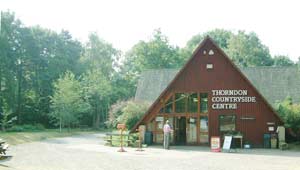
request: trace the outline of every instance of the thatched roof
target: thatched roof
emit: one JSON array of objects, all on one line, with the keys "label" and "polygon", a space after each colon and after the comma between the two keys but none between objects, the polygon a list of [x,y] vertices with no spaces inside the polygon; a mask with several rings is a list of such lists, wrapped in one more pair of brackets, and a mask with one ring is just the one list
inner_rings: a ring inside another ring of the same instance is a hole
[{"label": "thatched roof", "polygon": [[[300,103],[300,68],[296,67],[257,67],[239,68],[243,73],[250,81],[259,91],[266,99],[273,107],[276,102],[284,100],[287,96],[291,96],[294,102]],[[176,69],[161,69],[157,70],[149,70],[142,73],[140,79],[139,79],[135,97],[135,100],[142,101],[147,101],[153,103],[160,94],[167,86],[172,80],[176,74],[180,70]]]}]

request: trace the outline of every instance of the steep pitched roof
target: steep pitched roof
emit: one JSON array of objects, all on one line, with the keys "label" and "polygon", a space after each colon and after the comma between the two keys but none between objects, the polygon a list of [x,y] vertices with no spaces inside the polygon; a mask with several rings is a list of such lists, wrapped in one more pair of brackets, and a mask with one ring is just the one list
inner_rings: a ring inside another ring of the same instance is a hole
[{"label": "steep pitched roof", "polygon": [[[239,68],[242,72],[259,91],[266,99],[273,107],[276,102],[284,100],[287,96],[291,96],[296,103],[300,103],[300,69],[296,66],[289,67],[257,67]],[[142,101],[147,101],[153,103],[167,86],[174,78],[179,69],[158,69],[156,70],[148,70],[142,73],[140,79],[139,79],[135,97],[135,100]]]},{"label": "steep pitched roof", "polygon": [[166,87],[160,94],[152,104],[144,115],[136,124],[131,130],[132,133],[137,127],[146,117],[154,107],[159,101],[160,97],[164,95],[174,82],[178,79],[181,74],[189,65],[192,61],[194,57],[195,58],[200,51],[207,43],[211,43],[222,55],[238,73],[242,78],[243,79],[255,90],[262,99],[265,104],[270,108],[278,119],[282,122],[281,118],[278,115],[272,107],[267,101],[265,98],[256,88],[249,80],[241,71],[229,58],[221,48],[208,36],[200,43],[200,44],[193,53],[189,60],[186,63],[175,75],[173,79],[171,80],[169,84],[166,85]]}]

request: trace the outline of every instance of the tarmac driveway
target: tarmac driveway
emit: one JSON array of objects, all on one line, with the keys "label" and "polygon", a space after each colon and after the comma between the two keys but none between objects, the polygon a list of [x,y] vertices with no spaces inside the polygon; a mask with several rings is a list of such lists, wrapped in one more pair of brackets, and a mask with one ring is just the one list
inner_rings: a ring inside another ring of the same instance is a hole
[{"label": "tarmac driveway", "polygon": [[183,146],[171,147],[171,150],[164,150],[159,146],[147,148],[143,152],[139,152],[132,148],[124,148],[128,151],[124,153],[117,152],[118,148],[105,146],[102,138],[105,134],[93,134],[54,139],[12,146],[8,154],[14,156],[11,160],[2,164],[9,167],[0,166],[0,169],[8,170],[12,169],[21,170],[107,170],[167,170],[231,170],[300,170],[300,152],[261,149],[239,150],[235,153],[211,153],[208,147],[191,147]]}]

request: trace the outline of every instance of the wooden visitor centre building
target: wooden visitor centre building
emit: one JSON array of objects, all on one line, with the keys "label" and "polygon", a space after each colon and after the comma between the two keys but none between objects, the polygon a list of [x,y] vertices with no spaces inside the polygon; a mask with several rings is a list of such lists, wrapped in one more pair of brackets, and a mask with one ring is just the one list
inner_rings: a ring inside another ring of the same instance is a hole
[{"label": "wooden visitor centre building", "polygon": [[[272,107],[276,100],[282,100],[288,95],[298,95],[296,94],[289,94],[294,88],[290,88],[288,92],[284,89],[277,89],[271,84],[264,86],[263,84],[272,83],[271,79],[285,79],[285,77],[278,78],[283,72],[279,70],[277,75],[271,73],[266,67],[241,69],[236,66],[216,43],[208,36],[198,47],[194,52],[192,56],[180,70],[169,69],[157,70],[150,70],[143,73],[138,84],[135,100],[148,101],[152,103],[148,110],[141,119],[137,122],[132,131],[136,129],[141,125],[145,125],[146,131],[153,133],[153,143],[163,143],[163,126],[165,121],[169,120],[170,124],[174,131],[171,137],[171,143],[181,145],[209,145],[211,136],[220,136],[221,138],[228,133],[237,133],[243,136],[243,141],[247,141],[254,146],[263,146],[264,138],[264,134],[269,134],[276,133],[277,126],[284,124]],[[277,91],[269,92],[268,90],[273,88]],[[275,68],[271,68],[273,73]],[[264,73],[269,76],[264,77]],[[290,82],[291,87],[294,84]]]}]

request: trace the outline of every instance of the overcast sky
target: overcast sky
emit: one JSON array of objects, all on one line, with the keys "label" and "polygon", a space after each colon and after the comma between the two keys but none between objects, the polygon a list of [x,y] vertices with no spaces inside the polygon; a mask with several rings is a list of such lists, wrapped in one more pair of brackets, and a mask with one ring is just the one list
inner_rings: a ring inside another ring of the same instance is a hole
[{"label": "overcast sky", "polygon": [[222,28],[234,31],[241,30],[248,32],[253,31],[258,34],[263,43],[269,47],[272,55],[281,54],[288,55],[295,62],[300,55],[300,1],[294,0],[208,0],[180,0],[182,1],[171,0],[99,0],[0,0],[0,10],[9,10],[15,12],[16,15],[26,26],[37,25],[57,31],[64,29],[69,30],[74,37],[82,41],[86,41],[88,34],[93,31],[97,31],[102,38],[111,43],[117,48],[125,51],[129,49],[140,40],[148,40],[154,29],[161,28],[162,32],[168,36],[172,44],[183,47],[186,43],[193,35],[217,28]]}]

